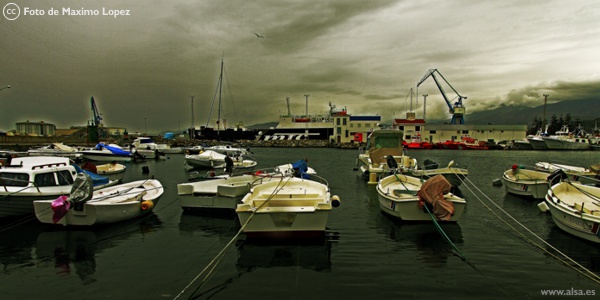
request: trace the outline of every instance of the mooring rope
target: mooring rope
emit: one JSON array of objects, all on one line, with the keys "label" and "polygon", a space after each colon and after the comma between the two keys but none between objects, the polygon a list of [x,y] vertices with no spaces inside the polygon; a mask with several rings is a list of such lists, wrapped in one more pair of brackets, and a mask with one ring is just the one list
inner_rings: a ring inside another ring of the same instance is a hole
[{"label": "mooring rope", "polygon": [[[464,183],[468,182],[469,184],[464,184],[467,188],[475,197],[478,201],[494,215],[514,231],[518,233],[521,237],[531,244],[553,257],[562,263],[595,282],[600,284],[600,277],[571,258],[543,239],[517,220],[493,201],[474,184],[467,178],[464,180],[460,179]],[[494,211],[480,199],[469,185],[471,185],[490,202],[510,219],[543,243],[564,257],[567,261],[562,259],[553,253],[549,251],[523,234]],[[566,262],[568,261],[575,265],[574,266]],[[580,269],[574,267],[576,266],[580,268]]]},{"label": "mooring rope", "polygon": [[183,290],[173,299],[178,299],[200,276],[206,272],[206,274],[204,278],[194,293],[201,289],[212,275],[214,271],[221,261],[230,247],[237,239],[242,232],[252,219],[258,210],[268,203],[287,183],[292,177],[288,176],[286,181],[284,183],[284,177],[281,177],[277,185],[271,194],[261,205],[254,209],[252,213],[234,236],[216,256],[209,263],[204,269],[193,278],[189,284],[185,286]]}]

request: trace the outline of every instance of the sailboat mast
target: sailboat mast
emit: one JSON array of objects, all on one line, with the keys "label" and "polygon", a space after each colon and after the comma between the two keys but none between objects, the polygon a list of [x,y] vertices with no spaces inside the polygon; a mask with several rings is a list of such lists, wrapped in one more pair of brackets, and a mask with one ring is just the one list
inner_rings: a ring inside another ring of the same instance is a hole
[{"label": "sailboat mast", "polygon": [[221,95],[222,91],[223,75],[223,60],[222,58],[221,66],[219,82],[219,97],[218,110],[217,133],[219,136],[220,131],[221,121]]}]

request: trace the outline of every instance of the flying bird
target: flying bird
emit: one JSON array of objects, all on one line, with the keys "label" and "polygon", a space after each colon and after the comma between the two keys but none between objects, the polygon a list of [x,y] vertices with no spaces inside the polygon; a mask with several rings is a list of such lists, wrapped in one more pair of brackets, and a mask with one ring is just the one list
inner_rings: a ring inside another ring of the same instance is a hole
[{"label": "flying bird", "polygon": [[257,34],[259,33],[254,33],[257,37],[258,38],[264,38],[264,36]]}]

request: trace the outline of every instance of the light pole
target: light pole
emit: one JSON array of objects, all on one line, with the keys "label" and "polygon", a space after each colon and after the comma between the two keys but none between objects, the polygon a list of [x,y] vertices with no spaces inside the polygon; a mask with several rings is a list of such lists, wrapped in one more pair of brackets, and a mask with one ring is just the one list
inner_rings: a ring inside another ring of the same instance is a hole
[{"label": "light pole", "polygon": [[144,118],[145,122],[145,135],[147,135],[147,121],[146,123],[147,119],[146,117]]},{"label": "light pole", "polygon": [[[310,119],[308,113],[308,97],[311,95],[307,94],[303,95],[306,97],[306,118],[308,118],[310,122]],[[305,124],[305,138],[308,139],[308,120]]]}]

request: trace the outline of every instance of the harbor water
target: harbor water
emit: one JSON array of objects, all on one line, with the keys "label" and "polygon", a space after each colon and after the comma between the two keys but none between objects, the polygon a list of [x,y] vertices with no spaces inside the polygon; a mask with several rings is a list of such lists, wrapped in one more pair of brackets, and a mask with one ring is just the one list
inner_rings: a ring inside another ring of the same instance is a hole
[{"label": "harbor water", "polygon": [[[541,213],[537,206],[540,201],[506,194],[503,186],[494,186],[493,182],[514,164],[531,166],[539,161],[585,166],[600,163],[600,152],[433,150],[419,150],[408,152],[420,162],[429,159],[444,165],[451,161],[469,170],[468,180],[460,187],[469,205],[457,224],[442,224],[441,228],[453,243],[448,243],[431,223],[403,224],[382,214],[379,208],[375,186],[367,183],[354,168],[358,151],[327,148],[253,148],[260,169],[307,158],[310,166],[329,182],[332,194],[340,197],[342,204],[331,212],[325,240],[293,240],[284,242],[254,242],[245,240],[243,233],[233,240],[240,227],[234,216],[184,213],[180,207],[176,185],[188,181],[189,173],[184,166],[184,155],[170,155],[164,160],[127,164],[126,182],[155,176],[165,186],[165,193],[150,217],[97,228],[75,229],[43,225],[35,219],[3,220],[0,226],[0,294],[2,299],[365,299],[543,299],[548,290],[600,295],[600,284],[583,275],[572,262],[563,263],[554,256],[564,259],[543,240],[594,273],[600,276],[600,245],[585,241],[565,233],[555,226],[549,213]],[[220,260],[218,255],[224,248],[225,253]]]}]

